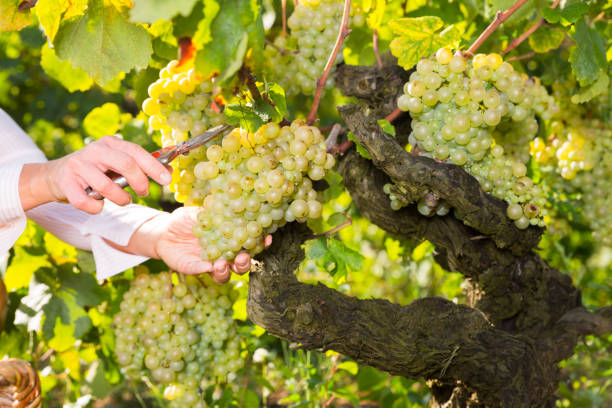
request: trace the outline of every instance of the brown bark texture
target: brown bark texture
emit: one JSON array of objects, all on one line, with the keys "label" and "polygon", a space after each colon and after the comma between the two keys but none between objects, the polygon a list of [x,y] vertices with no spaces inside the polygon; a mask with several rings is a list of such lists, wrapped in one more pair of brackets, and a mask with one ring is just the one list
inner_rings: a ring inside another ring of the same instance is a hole
[{"label": "brown bark texture", "polygon": [[[553,407],[559,376],[558,362],[571,356],[580,335],[612,332],[612,314],[609,308],[593,313],[582,306],[579,291],[568,276],[547,265],[534,251],[543,231],[539,228],[517,229],[506,216],[506,203],[481,191],[477,181],[458,166],[407,153],[403,147],[410,131],[410,121],[407,113],[395,120],[396,138],[384,133],[377,121],[393,111],[408,74],[392,63],[381,67],[341,66],[336,73],[336,85],[345,95],[355,97],[359,103],[337,107],[345,125],[373,158],[367,161],[352,148],[339,159],[338,170],[361,215],[395,236],[430,241],[436,246],[436,260],[447,270],[461,273],[468,282],[468,305],[459,305],[438,297],[421,298],[403,307],[380,299],[360,299],[344,295],[321,284],[312,285],[299,282],[294,273],[304,256],[301,244],[312,237],[312,232],[303,225],[292,223],[275,234],[272,246],[263,252],[251,273],[247,308],[250,319],[276,336],[299,344],[306,349],[334,350],[356,361],[395,375],[429,380],[433,407]],[[415,204],[394,212],[382,187],[392,180],[409,201],[416,201],[428,193],[445,200],[454,209],[447,216],[426,218],[418,213]]]}]

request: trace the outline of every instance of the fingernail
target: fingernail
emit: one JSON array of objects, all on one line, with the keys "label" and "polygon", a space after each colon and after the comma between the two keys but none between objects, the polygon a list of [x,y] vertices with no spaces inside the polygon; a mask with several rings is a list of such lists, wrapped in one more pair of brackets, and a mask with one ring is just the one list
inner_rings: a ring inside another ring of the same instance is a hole
[{"label": "fingernail", "polygon": [[162,173],[160,177],[160,179],[163,185],[168,185],[171,183],[172,179],[171,175],[168,173]]}]

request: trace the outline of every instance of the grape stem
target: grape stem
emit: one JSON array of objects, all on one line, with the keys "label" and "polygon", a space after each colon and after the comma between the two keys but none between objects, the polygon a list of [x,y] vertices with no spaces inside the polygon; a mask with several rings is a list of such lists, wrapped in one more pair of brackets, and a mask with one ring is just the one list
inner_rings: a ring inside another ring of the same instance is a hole
[{"label": "grape stem", "polygon": [[344,40],[350,33],[350,29],[348,29],[349,16],[350,12],[351,0],[345,0],[341,26],[338,35],[336,42],[329,57],[321,77],[317,81],[317,85],[311,109],[307,118],[307,124],[311,125],[315,122],[319,104],[322,94],[323,88],[330,73],[334,65],[336,58]]},{"label": "grape stem", "polygon": [[287,27],[286,8],[286,0],[282,0],[281,4],[282,8],[282,27],[283,37],[286,38],[287,36]]},{"label": "grape stem", "polygon": [[317,238],[324,237],[328,238],[330,237],[337,232],[346,227],[352,224],[352,220],[351,216],[347,213],[345,213],[346,218],[347,216],[347,221],[344,222],[334,227],[329,230],[319,234],[313,234],[311,239],[315,239]]},{"label": "grape stem", "polygon": [[337,145],[337,142],[339,134],[341,133],[343,129],[341,125],[336,123],[332,127],[330,132],[326,140],[326,148],[328,152],[334,147]]},{"label": "grape stem", "polygon": [[509,62],[527,59],[534,57],[537,54],[533,51],[532,51],[525,54],[507,59],[507,62]]},{"label": "grape stem", "polygon": [[386,121],[391,122],[397,118],[402,112],[399,108],[397,108],[388,115],[385,118]]},{"label": "grape stem", "polygon": [[377,65],[379,69],[383,67],[383,66],[378,46],[378,36],[377,29],[373,29],[373,49],[376,57]]},{"label": "grape stem", "polygon": [[353,141],[348,140],[339,145],[332,146],[329,150],[328,148],[328,153],[329,153],[335,156],[343,154],[350,148],[354,145]]},{"label": "grape stem", "polygon": [[[502,56],[510,52],[517,47],[532,34],[537,30],[544,24],[546,20],[542,18],[535,24],[528,29],[522,34],[518,37],[513,40],[501,53]],[[561,0],[555,0],[550,9],[555,9]]]},{"label": "grape stem", "polygon": [[517,0],[509,9],[504,12],[498,11],[494,19],[491,23],[481,34],[465,53],[468,56],[473,56],[476,51],[488,38],[495,30],[529,0]]}]

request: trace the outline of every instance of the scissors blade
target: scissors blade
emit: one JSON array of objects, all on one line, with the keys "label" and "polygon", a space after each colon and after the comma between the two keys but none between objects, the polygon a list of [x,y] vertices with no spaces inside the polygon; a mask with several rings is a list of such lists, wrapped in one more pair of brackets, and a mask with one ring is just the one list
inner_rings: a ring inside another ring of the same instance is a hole
[{"label": "scissors blade", "polygon": [[183,143],[177,146],[178,154],[185,154],[194,149],[201,146],[214,138],[225,131],[231,128],[231,126],[226,124],[222,124],[212,128],[198,135],[188,139]]}]

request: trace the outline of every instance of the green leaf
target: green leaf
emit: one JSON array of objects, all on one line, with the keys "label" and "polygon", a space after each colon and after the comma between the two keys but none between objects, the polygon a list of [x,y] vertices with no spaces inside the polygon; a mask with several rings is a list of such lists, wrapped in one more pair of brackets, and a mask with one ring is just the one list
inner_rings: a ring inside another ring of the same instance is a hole
[{"label": "green leaf", "polygon": [[405,69],[411,69],[423,57],[428,57],[442,47],[450,47],[455,48],[459,43],[461,39],[461,34],[457,28],[451,25],[439,33],[438,31],[443,27],[444,23],[439,17],[431,16],[395,19],[389,22],[389,27],[396,36],[390,43],[390,48],[393,55],[398,58],[398,64]]},{"label": "green leaf", "polygon": [[[528,2],[521,7],[513,14],[510,17],[504,24],[509,25],[515,24],[531,16],[534,12],[538,6],[537,2],[533,0]],[[493,16],[492,14],[491,19],[493,19],[498,11],[505,11],[512,7],[516,2],[516,0],[490,0],[491,6],[491,11],[493,11]]]},{"label": "green leaf", "polygon": [[85,15],[73,17],[62,22],[60,26],[54,41],[56,52],[59,58],[69,60],[73,67],[84,69],[98,84],[104,84],[116,77],[122,72],[128,72],[134,68],[145,68],[152,53],[151,38],[147,31],[142,27],[128,22],[123,14],[119,13],[113,5],[105,6],[102,0],[90,0]]},{"label": "green leaf", "polygon": [[355,144],[357,152],[364,158],[371,160],[371,156],[369,153],[361,144],[356,138],[354,134],[350,131],[347,136],[348,140],[353,141]]},{"label": "green leaf", "polygon": [[278,122],[282,120],[286,116],[288,112],[286,100],[285,93],[284,89],[279,85],[273,82],[266,82],[264,83],[257,83],[258,88],[263,95],[267,96],[274,105],[275,111],[277,112],[277,116],[273,120]]},{"label": "green leaf", "polygon": [[30,21],[30,10],[19,11],[18,7],[22,0],[0,0],[0,32],[5,31],[19,30],[28,25]]},{"label": "green leaf", "polygon": [[[210,33],[214,33],[214,41],[210,41],[204,44],[202,48],[196,55],[196,68],[206,77],[219,73],[222,80],[231,77],[241,66],[246,52],[249,38],[248,33],[249,27],[254,25],[259,15],[259,5],[256,1],[244,0],[226,0],[212,22],[209,35],[202,33],[198,39],[199,43],[209,37]],[[214,12],[214,4],[212,7]]]},{"label": "green leaf", "polygon": [[259,399],[256,393],[249,389],[246,389],[244,393],[243,394],[241,406],[245,407],[246,408],[257,408],[261,407]]},{"label": "green leaf", "polygon": [[340,225],[348,220],[347,214],[339,212],[337,212],[333,214],[327,219],[327,224],[331,225],[336,226]]},{"label": "green leaf", "polygon": [[565,32],[564,32],[559,29],[551,28],[549,29],[540,29],[534,32],[529,38],[529,44],[533,51],[537,53],[545,53],[549,51],[557,49],[561,44],[566,36]]},{"label": "green leaf", "polygon": [[584,14],[588,12],[588,4],[581,2],[576,2],[567,5],[562,9],[558,9],[546,8],[542,10],[542,14],[545,19],[549,22],[555,24],[560,22],[564,25],[568,25],[577,22]]},{"label": "green leaf", "polygon": [[189,15],[194,5],[199,0],[175,0],[171,1],[163,0],[134,0],[134,6],[130,11],[130,21],[135,22],[152,23],[160,19],[170,20],[173,17],[178,14],[185,16]]},{"label": "green leaf", "polygon": [[43,28],[48,40],[53,41],[57,32],[63,15],[70,5],[71,4],[69,0],[38,0],[35,9],[40,24]]},{"label": "green leaf", "polygon": [[94,82],[83,70],[73,68],[69,61],[61,60],[56,56],[55,51],[46,44],[42,47],[41,54],[41,66],[50,77],[56,80],[70,92],[79,91],[85,91],[91,88]]},{"label": "green leaf", "polygon": [[603,40],[594,28],[589,28],[583,19],[574,25],[572,36],[576,44],[570,51],[569,60],[576,78],[580,82],[581,86],[585,86],[595,81],[599,78],[599,73],[600,69],[607,69],[606,55]]},{"label": "green leaf", "polygon": [[261,127],[270,117],[264,113],[263,117],[256,111],[251,103],[240,103],[238,104],[228,104],[224,111],[226,122],[231,125],[238,125],[242,128],[254,133],[259,127]]},{"label": "green leaf", "polygon": [[610,82],[609,76],[604,70],[600,70],[598,79],[588,87],[579,89],[579,92],[571,97],[571,103],[577,104],[584,103],[598,96],[607,92]]},{"label": "green leaf", "polygon": [[334,255],[335,259],[345,267],[348,267],[351,271],[356,271],[362,268],[365,257],[358,252],[348,247],[341,241],[334,238],[330,238],[328,245],[330,250]]},{"label": "green leaf", "polygon": [[378,125],[381,126],[382,130],[386,133],[391,135],[395,137],[396,135],[395,127],[388,121],[384,119],[381,119],[377,121]]},{"label": "green leaf", "polygon": [[337,366],[338,369],[344,370],[348,372],[352,375],[356,375],[359,369],[358,364],[352,361],[345,361]]},{"label": "green leaf", "polygon": [[113,103],[106,103],[100,107],[95,108],[87,115],[83,121],[83,127],[87,134],[96,139],[101,138],[102,136],[115,134],[119,130],[121,113],[119,107]]},{"label": "green leaf", "polygon": [[201,19],[197,25],[197,30],[193,36],[192,41],[194,45],[197,49],[201,49],[204,45],[212,41],[211,26],[220,9],[219,3],[215,0],[204,0],[204,18]]}]

